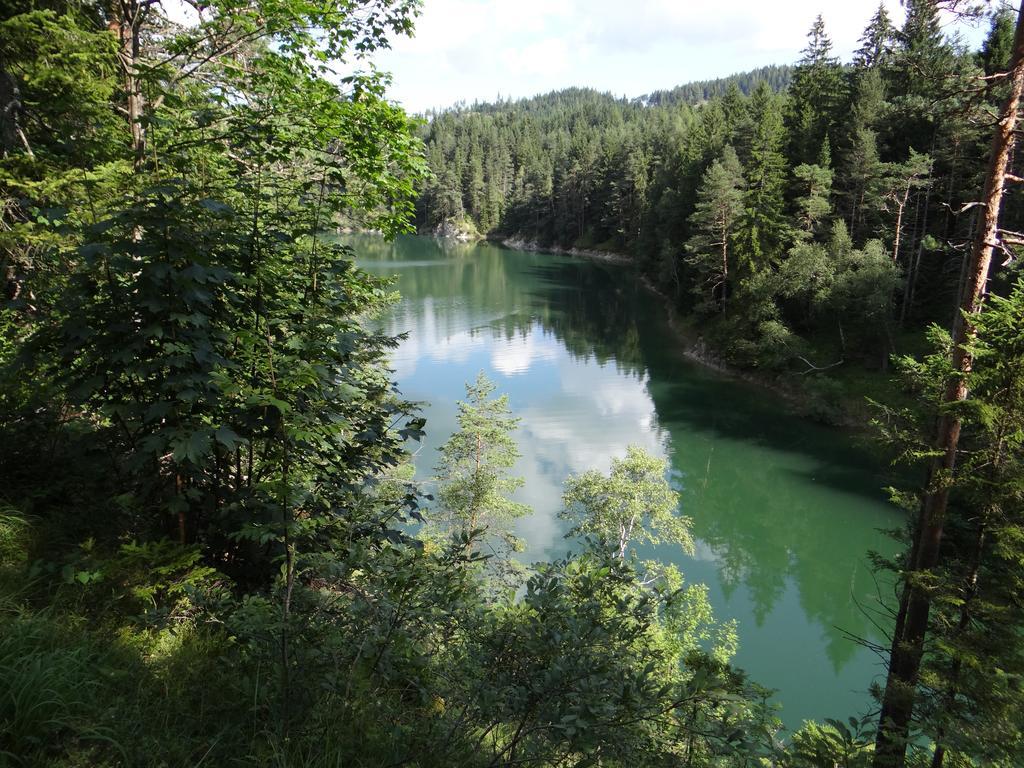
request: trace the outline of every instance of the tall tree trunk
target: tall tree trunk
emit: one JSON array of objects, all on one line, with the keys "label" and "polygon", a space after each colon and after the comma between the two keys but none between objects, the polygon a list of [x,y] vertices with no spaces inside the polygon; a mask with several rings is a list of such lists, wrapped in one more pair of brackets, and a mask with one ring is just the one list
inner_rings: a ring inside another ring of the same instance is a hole
[{"label": "tall tree trunk", "polygon": [[113,9],[109,29],[117,32],[119,41],[118,59],[120,63],[133,153],[135,170],[141,168],[145,153],[145,130],[143,125],[144,99],[138,75],[142,25],[145,8],[138,0],[118,0]]},{"label": "tall tree trunk", "polygon": [[949,174],[949,183],[947,188],[944,209],[944,222],[942,230],[946,238],[950,237],[952,233],[956,219],[953,213],[954,196],[956,189],[956,183],[958,179],[960,148],[961,144],[959,135],[953,136],[953,148],[951,158]]},{"label": "tall tree trunk", "polygon": [[729,277],[728,260],[728,250],[729,226],[725,225],[722,229],[722,243],[721,248],[722,270],[721,307],[724,312],[728,296],[728,281]]},{"label": "tall tree trunk", "polygon": [[295,583],[295,545],[291,535],[291,527],[293,520],[289,499],[290,459],[288,447],[288,437],[282,433],[284,448],[282,467],[282,498],[281,502],[282,526],[282,537],[284,549],[285,578],[281,609],[280,655],[281,695],[281,716],[280,723],[282,737],[287,738],[289,731],[291,711],[290,689],[290,633],[289,629],[292,597]]},{"label": "tall tree trunk", "polygon": [[914,253],[908,261],[909,273],[906,280],[904,296],[900,314],[900,326],[904,325],[908,313],[914,302],[918,277],[924,246],[924,239],[927,235],[927,231],[932,188],[932,184],[928,184],[924,200],[923,219],[919,231],[915,235],[916,248]]},{"label": "tall tree trunk", "polygon": [[1021,96],[1024,89],[1024,4],[1023,0],[1018,15],[1009,74],[1010,92],[1003,106],[992,141],[978,220],[957,315],[954,321],[951,360],[955,373],[946,384],[934,447],[941,453],[933,462],[915,533],[915,556],[908,569],[912,578],[904,583],[900,612],[903,618],[893,635],[888,674],[881,708],[873,768],[902,768],[905,762],[917,684],[930,610],[930,594],[913,577],[938,565],[952,475],[956,467],[961,421],[949,407],[966,399],[968,394],[966,377],[974,362],[967,346],[976,332],[972,317],[980,311],[993,252],[999,241],[998,222],[1015,135]]},{"label": "tall tree trunk", "polygon": [[892,259],[894,263],[899,264],[899,257],[903,235],[903,218],[911,190],[912,178],[907,180],[907,187],[900,198],[892,197],[897,207],[897,215],[894,227],[895,231]]}]

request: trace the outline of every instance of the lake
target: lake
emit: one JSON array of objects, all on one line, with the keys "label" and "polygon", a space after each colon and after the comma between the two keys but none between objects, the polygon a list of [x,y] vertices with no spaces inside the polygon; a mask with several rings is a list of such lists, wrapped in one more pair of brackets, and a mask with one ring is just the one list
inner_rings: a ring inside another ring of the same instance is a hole
[{"label": "lake", "polygon": [[528,543],[527,562],[562,556],[572,547],[557,516],[564,478],[591,468],[604,470],[633,443],[669,459],[673,482],[681,494],[681,513],[693,519],[696,556],[660,549],[657,555],[678,565],[689,581],[706,583],[718,619],[738,621],[740,646],[734,663],[762,685],[776,689],[785,724],[794,729],[805,719],[858,715],[873,706],[866,689],[882,670],[877,656],[849,638],[856,636],[884,642],[875,611],[887,591],[872,574],[867,551],[894,552],[894,544],[881,530],[900,526],[901,514],[885,500],[885,470],[846,433],[793,416],[772,392],[716,374],[684,358],[661,303],[623,267],[547,254],[405,236],[391,243],[369,235],[346,237],[362,267],[377,275],[395,275],[402,300],[384,320],[388,332],[408,334],[392,358],[402,395],[422,403],[428,434],[416,456],[417,475],[427,478],[436,462],[436,450],[455,429],[456,402],[465,395],[464,385],[483,370],[496,383],[521,421],[517,436],[522,456],[515,471],[527,480],[518,498],[535,510],[515,530]]}]

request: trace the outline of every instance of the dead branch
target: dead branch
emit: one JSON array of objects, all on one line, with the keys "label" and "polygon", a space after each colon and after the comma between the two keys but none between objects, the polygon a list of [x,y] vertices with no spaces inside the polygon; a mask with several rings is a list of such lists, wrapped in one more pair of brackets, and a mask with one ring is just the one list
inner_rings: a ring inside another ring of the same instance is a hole
[{"label": "dead branch", "polygon": [[816,366],[804,357],[799,355],[795,356],[807,365],[808,369],[797,375],[806,375],[810,373],[822,372],[836,367],[843,364],[846,360],[842,359],[836,362],[826,366]]}]

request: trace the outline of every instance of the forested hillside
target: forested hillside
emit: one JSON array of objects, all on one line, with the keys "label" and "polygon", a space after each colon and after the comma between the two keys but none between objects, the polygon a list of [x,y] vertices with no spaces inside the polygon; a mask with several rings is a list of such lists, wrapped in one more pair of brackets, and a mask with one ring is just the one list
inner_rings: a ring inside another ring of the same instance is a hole
[{"label": "forested hillside", "polygon": [[[386,77],[366,66],[375,51],[415,29],[416,0],[212,0],[200,3],[47,1],[0,4],[0,766],[367,766],[788,768],[1022,765],[1024,686],[1024,284],[1010,263],[1021,237],[1014,157],[1024,81],[1024,19],[999,14],[983,51],[969,52],[944,38],[935,2],[912,0],[899,31],[879,13],[852,65],[837,63],[819,23],[784,95],[763,81],[747,96],[736,86],[696,107],[669,96],[625,102],[584,90],[434,115],[423,145],[410,118],[386,96]],[[394,300],[392,284],[359,269],[354,251],[326,233],[345,222],[390,236],[412,230],[417,213],[424,228],[466,220],[481,231],[621,251],[713,332],[733,361],[748,365],[811,368],[810,348],[883,366],[901,329],[959,313],[951,331],[933,327],[923,356],[899,360],[914,406],[880,413],[884,450],[904,456],[922,482],[893,496],[908,508],[904,555],[876,564],[896,593],[871,614],[892,643],[878,650],[887,667],[876,710],[782,731],[770,694],[732,664],[742,637],[712,614],[707,588],[639,552],[651,542],[698,554],[666,461],[631,445],[606,468],[571,474],[559,499],[573,554],[524,566],[511,524],[530,511],[516,497],[516,415],[485,376],[469,383],[426,493],[410,465],[427,425],[395,385],[390,355],[398,343],[377,321]]]},{"label": "forested hillside", "polygon": [[[909,1],[905,24],[896,29],[882,7],[868,24],[852,63],[837,60],[822,20],[815,22],[802,57],[793,68],[769,68],[711,84],[696,84],[631,102],[589,91],[569,90],[522,101],[453,110],[431,116],[425,135],[433,179],[424,184],[417,211],[420,229],[431,232],[444,222],[467,222],[481,234],[534,241],[539,245],[601,249],[628,254],[658,288],[672,296],[734,365],[804,370],[845,361],[883,368],[907,328],[920,330],[929,319],[947,321],[961,281],[962,243],[970,237],[993,114],[1006,87],[989,78],[1007,64],[1014,29],[1010,14],[997,15],[981,51],[971,51],[945,36],[935,2]],[[1017,230],[1022,208],[1016,201],[1004,214],[1006,229]]]},{"label": "forested hillside", "polygon": [[706,81],[695,81],[667,90],[655,91],[640,98],[641,103],[648,105],[663,106],[682,104],[699,105],[714,98],[725,97],[734,84],[745,95],[750,95],[760,82],[766,82],[776,93],[784,90],[790,85],[793,67],[787,64],[761,67],[752,71]]}]

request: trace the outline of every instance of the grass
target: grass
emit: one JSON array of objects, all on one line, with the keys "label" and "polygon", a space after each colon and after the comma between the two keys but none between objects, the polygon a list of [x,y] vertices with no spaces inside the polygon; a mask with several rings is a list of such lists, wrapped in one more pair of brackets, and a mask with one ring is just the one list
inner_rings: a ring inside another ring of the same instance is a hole
[{"label": "grass", "polygon": [[94,707],[103,694],[101,674],[103,654],[88,642],[82,642],[80,634],[62,626],[47,613],[21,610],[3,617],[0,626],[0,753],[10,765],[43,765],[62,751],[90,755],[95,744],[123,754],[111,727],[93,717]]}]

